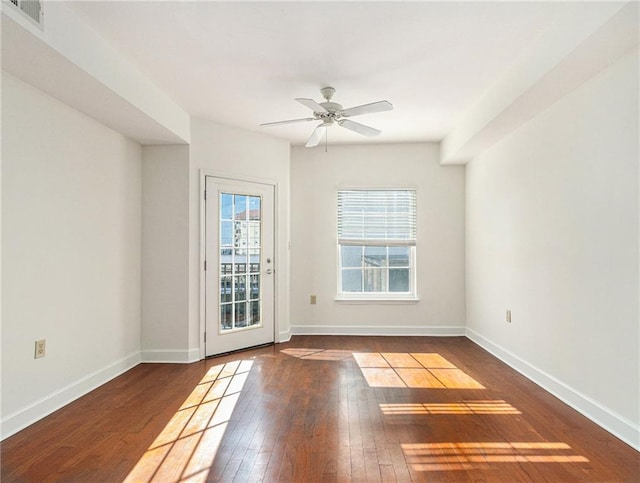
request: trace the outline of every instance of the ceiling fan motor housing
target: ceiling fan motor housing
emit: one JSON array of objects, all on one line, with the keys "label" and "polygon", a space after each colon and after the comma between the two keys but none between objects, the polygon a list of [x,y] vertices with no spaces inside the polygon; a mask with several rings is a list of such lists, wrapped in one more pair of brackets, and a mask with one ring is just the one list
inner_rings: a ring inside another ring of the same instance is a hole
[{"label": "ceiling fan motor housing", "polygon": [[331,102],[332,97],[335,93],[335,89],[332,87],[325,87],[320,90],[322,95],[326,100],[326,101],[318,104],[321,106],[328,112],[324,113],[315,113],[318,117],[318,118],[326,120],[328,118],[332,119],[337,118],[336,114],[344,108],[340,103]]},{"label": "ceiling fan motor housing", "polygon": [[328,113],[333,114],[343,109],[343,107],[341,104],[329,101],[325,102],[320,103],[320,104]]}]

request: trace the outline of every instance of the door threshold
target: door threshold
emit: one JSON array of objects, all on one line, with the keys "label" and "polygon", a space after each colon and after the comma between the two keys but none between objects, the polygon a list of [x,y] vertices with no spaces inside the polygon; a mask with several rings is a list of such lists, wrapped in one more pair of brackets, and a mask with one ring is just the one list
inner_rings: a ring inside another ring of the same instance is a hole
[{"label": "door threshold", "polygon": [[270,343],[259,344],[259,345],[243,348],[214,355],[206,356],[205,359],[212,359],[216,358],[235,354],[247,351],[261,348],[275,345],[275,342],[268,342]]}]

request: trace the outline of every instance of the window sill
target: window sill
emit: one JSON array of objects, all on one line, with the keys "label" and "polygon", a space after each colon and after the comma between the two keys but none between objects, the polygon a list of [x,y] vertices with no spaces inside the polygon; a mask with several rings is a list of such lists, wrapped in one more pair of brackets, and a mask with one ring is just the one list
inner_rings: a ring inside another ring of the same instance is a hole
[{"label": "window sill", "polygon": [[417,304],[420,300],[417,296],[397,297],[386,297],[382,296],[378,297],[349,297],[337,296],[333,300],[341,304],[354,304],[359,305],[363,304],[374,305],[389,305],[398,304],[402,305],[409,304]]}]

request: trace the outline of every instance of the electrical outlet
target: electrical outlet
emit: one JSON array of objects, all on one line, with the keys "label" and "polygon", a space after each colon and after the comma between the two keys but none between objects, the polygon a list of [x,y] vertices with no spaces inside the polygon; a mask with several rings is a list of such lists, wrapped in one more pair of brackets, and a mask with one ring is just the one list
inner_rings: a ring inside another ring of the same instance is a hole
[{"label": "electrical outlet", "polygon": [[315,295],[310,295],[310,304],[317,304],[317,296]]},{"label": "electrical outlet", "polygon": [[511,310],[507,309],[509,310],[506,310],[506,321],[509,323],[511,323]]},{"label": "electrical outlet", "polygon": [[43,339],[35,341],[35,351],[34,358],[40,358],[45,356],[46,352],[46,339]]}]

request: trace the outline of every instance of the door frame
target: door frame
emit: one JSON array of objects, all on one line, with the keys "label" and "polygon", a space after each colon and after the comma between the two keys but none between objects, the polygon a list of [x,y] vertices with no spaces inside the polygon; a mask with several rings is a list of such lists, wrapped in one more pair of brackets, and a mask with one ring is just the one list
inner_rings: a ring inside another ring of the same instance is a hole
[{"label": "door frame", "polygon": [[224,180],[267,185],[273,187],[274,201],[273,225],[274,233],[273,247],[274,253],[274,298],[273,302],[274,330],[274,342],[279,342],[279,281],[279,255],[280,241],[278,236],[279,220],[278,214],[279,200],[279,184],[276,180],[228,173],[205,169],[199,169],[199,214],[200,218],[199,229],[199,346],[200,361],[206,358],[205,349],[206,313],[206,273],[204,268],[206,257],[206,208],[205,197],[207,176]]}]

